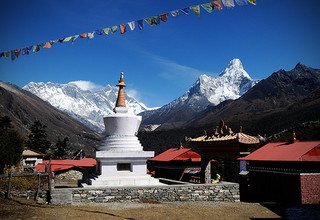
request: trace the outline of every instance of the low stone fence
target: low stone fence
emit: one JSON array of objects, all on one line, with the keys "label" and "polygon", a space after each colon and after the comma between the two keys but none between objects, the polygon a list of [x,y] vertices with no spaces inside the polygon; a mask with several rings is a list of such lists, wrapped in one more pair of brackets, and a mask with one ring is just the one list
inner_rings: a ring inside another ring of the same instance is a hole
[{"label": "low stone fence", "polygon": [[55,204],[88,203],[128,202],[164,202],[187,201],[224,201],[235,202],[240,201],[239,190],[239,185],[236,183],[220,183],[212,185],[202,184],[179,185],[144,187],[119,187],[97,188],[83,188],[61,189],[54,189],[52,193],[52,203]]}]

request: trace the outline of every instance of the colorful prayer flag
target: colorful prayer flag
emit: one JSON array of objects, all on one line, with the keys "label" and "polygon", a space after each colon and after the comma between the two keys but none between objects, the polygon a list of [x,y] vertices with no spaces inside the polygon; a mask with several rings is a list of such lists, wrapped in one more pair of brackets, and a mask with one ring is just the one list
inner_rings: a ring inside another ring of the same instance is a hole
[{"label": "colorful prayer flag", "polygon": [[106,28],[102,29],[103,33],[107,35],[110,33],[110,28]]},{"label": "colorful prayer flag", "polygon": [[22,55],[29,55],[29,50],[31,50],[27,47],[25,48],[23,48],[22,51]]},{"label": "colorful prayer flag", "polygon": [[212,7],[211,3],[204,3],[206,4],[201,4],[201,7],[207,11],[209,13],[211,13],[213,11],[213,7]]},{"label": "colorful prayer flag", "polygon": [[248,1],[246,0],[235,0],[237,4],[241,6],[246,5],[248,5]]},{"label": "colorful prayer flag", "polygon": [[91,32],[87,33],[87,38],[89,39],[93,39],[94,37],[94,33],[96,32]]},{"label": "colorful prayer flag", "polygon": [[5,51],[7,52],[3,52],[3,57],[5,58],[9,58],[10,56],[10,51]]},{"label": "colorful prayer flag", "polygon": [[87,38],[87,33],[83,33],[79,35],[81,39],[82,38]]},{"label": "colorful prayer flag", "polygon": [[11,52],[11,60],[13,61],[17,58],[13,49]]},{"label": "colorful prayer flag", "polygon": [[118,28],[118,26],[114,26],[112,27],[111,28],[111,32],[113,33],[117,32]]},{"label": "colorful prayer flag", "polygon": [[160,23],[160,17],[158,16],[154,16],[150,17],[145,19],[145,20],[148,24],[152,26],[155,25],[159,25]]},{"label": "colorful prayer flag", "polygon": [[256,0],[247,0],[248,2],[254,5],[256,5]]},{"label": "colorful prayer flag", "polygon": [[224,6],[230,8],[230,7],[234,7],[235,5],[234,4],[234,0],[222,0]]},{"label": "colorful prayer flag", "polygon": [[41,48],[40,44],[36,45],[35,44],[32,48],[32,51],[35,52],[39,52]]},{"label": "colorful prayer flag", "polygon": [[185,15],[189,15],[189,8],[186,8],[179,10],[185,14]]},{"label": "colorful prayer flag", "polygon": [[164,13],[166,14],[161,14],[160,16],[160,20],[164,22],[166,22],[168,18],[168,13]]},{"label": "colorful prayer flag", "polygon": [[79,37],[79,35],[75,35],[71,37],[71,40],[73,44],[78,37]]},{"label": "colorful prayer flag", "polygon": [[212,7],[215,8],[220,11],[220,10],[224,9],[222,7],[222,4],[220,0],[214,0],[212,3]]},{"label": "colorful prayer flag", "polygon": [[198,16],[200,16],[200,5],[195,5],[197,6],[190,6],[190,9]]},{"label": "colorful prayer flag", "polygon": [[174,17],[178,16],[179,14],[179,10],[173,10],[175,11],[171,11],[170,14]]},{"label": "colorful prayer flag", "polygon": [[135,28],[135,21],[132,21],[127,23],[131,31],[133,31]]},{"label": "colorful prayer flag", "polygon": [[62,42],[65,43],[65,42],[69,42],[70,41],[72,37],[71,36],[69,37],[64,38]]},{"label": "colorful prayer flag", "polygon": [[103,31],[101,30],[96,30],[95,33],[99,35],[103,35]]},{"label": "colorful prayer flag", "polygon": [[48,49],[52,47],[50,46],[52,46],[50,42],[46,42],[44,46],[43,47],[43,48],[47,48]]},{"label": "colorful prayer flag", "polygon": [[119,25],[120,29],[120,33],[123,34],[126,32],[126,24],[121,24]]},{"label": "colorful prayer flag", "polygon": [[142,20],[138,20],[137,23],[140,30],[142,30],[144,25],[143,24],[143,18]]}]

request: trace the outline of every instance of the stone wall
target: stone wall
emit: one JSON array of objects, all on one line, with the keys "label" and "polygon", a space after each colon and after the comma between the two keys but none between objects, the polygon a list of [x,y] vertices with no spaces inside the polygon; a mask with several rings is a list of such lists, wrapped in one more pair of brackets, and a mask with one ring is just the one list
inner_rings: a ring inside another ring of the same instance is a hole
[{"label": "stone wall", "polygon": [[304,204],[320,204],[320,174],[318,173],[302,173],[300,174],[301,192],[301,203]]},{"label": "stone wall", "polygon": [[52,203],[55,204],[80,203],[96,203],[119,202],[164,202],[187,201],[225,201],[234,202],[239,201],[239,185],[235,183],[221,183],[213,185],[198,185],[194,184],[190,185],[176,185],[166,186],[144,187],[119,187],[97,188],[91,188],[55,189],[52,195]]}]

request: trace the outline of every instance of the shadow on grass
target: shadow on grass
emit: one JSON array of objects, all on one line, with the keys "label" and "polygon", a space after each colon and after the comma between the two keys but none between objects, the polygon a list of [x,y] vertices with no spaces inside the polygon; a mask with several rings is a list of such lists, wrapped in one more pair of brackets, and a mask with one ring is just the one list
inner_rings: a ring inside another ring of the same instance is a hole
[{"label": "shadow on grass", "polygon": [[320,206],[318,205],[299,205],[289,204],[269,203],[259,203],[263,206],[280,216],[284,219],[298,219],[296,220],[305,219],[320,219]]}]

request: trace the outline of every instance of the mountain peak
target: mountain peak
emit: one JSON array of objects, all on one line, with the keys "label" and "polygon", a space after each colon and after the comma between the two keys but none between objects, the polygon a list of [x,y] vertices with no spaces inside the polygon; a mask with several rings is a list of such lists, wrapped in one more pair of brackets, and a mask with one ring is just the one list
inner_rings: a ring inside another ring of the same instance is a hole
[{"label": "mountain peak", "polygon": [[244,70],[242,63],[239,58],[235,58],[230,61],[228,66],[219,76],[221,77],[225,76],[223,77],[239,78],[243,78],[243,77],[248,79],[251,80],[251,78],[248,73]]},{"label": "mountain peak", "polygon": [[241,59],[236,58],[232,59],[229,63],[228,68],[235,67],[233,68],[243,69],[243,66],[241,61],[239,60]]}]

